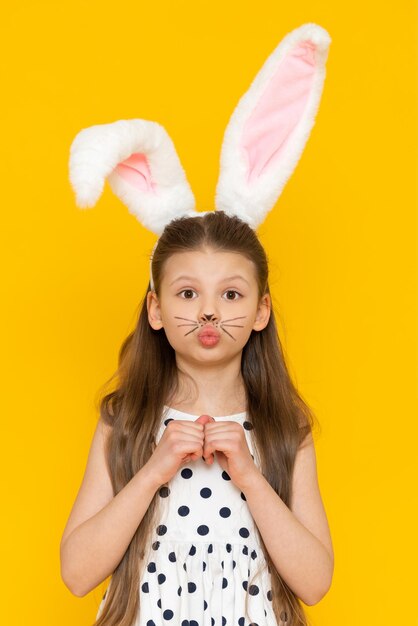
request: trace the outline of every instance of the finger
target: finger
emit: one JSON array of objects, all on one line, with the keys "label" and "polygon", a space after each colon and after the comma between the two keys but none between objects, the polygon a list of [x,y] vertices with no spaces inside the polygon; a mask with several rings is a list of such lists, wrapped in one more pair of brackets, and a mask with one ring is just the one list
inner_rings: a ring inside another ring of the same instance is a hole
[{"label": "finger", "polygon": [[238,439],[233,437],[225,438],[224,437],[216,439],[212,436],[211,439],[205,439],[204,449],[203,453],[206,458],[212,453],[216,451],[220,451],[227,455],[235,454],[242,451],[242,447]]},{"label": "finger", "polygon": [[196,419],[194,423],[199,423],[203,425],[207,423],[207,422],[214,421],[214,418],[209,415],[203,414],[205,415],[202,415],[198,418]]},{"label": "finger", "polygon": [[173,427],[173,428],[164,434],[170,439],[176,441],[182,440],[183,441],[199,441],[203,445],[204,438],[204,434],[203,430],[198,429],[194,428],[177,428]]},{"label": "finger", "polygon": [[170,420],[166,427],[166,428],[170,427],[170,423],[176,430],[180,424],[182,432],[184,430],[203,432],[204,428],[204,425],[196,421],[182,420]]},{"label": "finger", "polygon": [[207,454],[202,456],[202,460],[206,463],[208,464],[212,464],[214,461],[214,455],[213,453],[211,454]]},{"label": "finger", "polygon": [[227,433],[236,432],[240,433],[244,431],[243,427],[235,422],[229,421],[219,422],[215,421],[211,421],[206,423],[204,427],[205,433],[213,433],[218,432]]}]

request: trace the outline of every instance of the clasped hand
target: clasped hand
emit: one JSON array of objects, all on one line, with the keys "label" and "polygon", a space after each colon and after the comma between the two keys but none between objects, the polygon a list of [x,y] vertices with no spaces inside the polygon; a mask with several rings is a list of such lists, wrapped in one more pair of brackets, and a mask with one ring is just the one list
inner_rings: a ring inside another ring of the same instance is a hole
[{"label": "clasped hand", "polygon": [[147,464],[152,478],[158,485],[165,484],[177,473],[181,465],[197,460],[202,457],[208,465],[214,464],[215,454],[220,466],[228,475],[235,485],[242,490],[250,485],[260,473],[254,462],[246,440],[245,432],[241,424],[231,421],[217,421],[209,415],[202,415],[194,422],[170,419]]},{"label": "clasped hand", "polygon": [[241,424],[231,421],[217,421],[209,415],[202,415],[195,421],[203,424],[204,432],[203,457],[206,463],[210,465],[214,462],[214,457],[215,453],[220,466],[230,477],[234,484],[240,487],[247,483],[253,474],[258,472],[247,443],[244,430]]}]

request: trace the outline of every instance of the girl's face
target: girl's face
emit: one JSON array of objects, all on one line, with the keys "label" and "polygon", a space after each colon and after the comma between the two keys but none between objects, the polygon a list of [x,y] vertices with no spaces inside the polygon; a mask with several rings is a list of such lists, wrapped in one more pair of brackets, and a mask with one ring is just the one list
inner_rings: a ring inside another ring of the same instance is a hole
[{"label": "girl's face", "polygon": [[252,330],[259,331],[266,327],[269,319],[271,306],[270,296],[266,293],[259,302],[254,263],[239,253],[215,251],[211,249],[176,253],[169,257],[165,264],[160,289],[160,298],[153,292],[148,292],[147,301],[149,323],[154,330],[164,328],[167,338],[177,355],[188,361],[220,363],[228,361],[241,352],[247,342]]}]

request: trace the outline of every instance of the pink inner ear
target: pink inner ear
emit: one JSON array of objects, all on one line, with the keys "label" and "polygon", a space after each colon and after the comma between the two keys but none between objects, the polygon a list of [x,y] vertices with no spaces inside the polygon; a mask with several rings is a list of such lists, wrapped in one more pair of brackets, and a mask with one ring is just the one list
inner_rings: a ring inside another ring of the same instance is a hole
[{"label": "pink inner ear", "polygon": [[315,44],[310,41],[303,41],[298,44],[284,57],[257,104],[245,124],[241,144],[247,155],[248,161],[248,169],[247,180],[249,184],[259,176],[268,165],[276,164],[283,154],[293,131],[301,118],[312,87],[315,70]]},{"label": "pink inner ear", "polygon": [[116,166],[115,170],[120,177],[139,190],[144,192],[155,191],[156,184],[151,181],[151,174],[146,156],[141,153],[133,153],[130,157]]}]

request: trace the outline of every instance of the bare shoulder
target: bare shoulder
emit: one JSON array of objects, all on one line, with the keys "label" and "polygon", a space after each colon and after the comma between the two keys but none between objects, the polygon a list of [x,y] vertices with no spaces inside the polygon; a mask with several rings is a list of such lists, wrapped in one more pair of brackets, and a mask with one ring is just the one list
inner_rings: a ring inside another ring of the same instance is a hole
[{"label": "bare shoulder", "polygon": [[310,431],[299,447],[295,461],[292,486],[292,496],[291,509],[294,514],[305,527],[309,530],[321,541],[328,551],[331,557],[334,559],[331,535],[325,510],[321,495],[318,481],[317,464],[316,454],[314,440]]},{"label": "bare shoulder", "polygon": [[97,423],[90,446],[84,474],[78,493],[75,500],[62,536],[61,543],[62,545],[75,528],[94,515],[105,506],[114,497],[111,479],[106,459],[106,443],[112,431],[112,427],[108,425],[100,418]]}]

